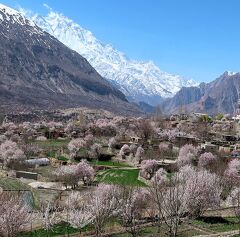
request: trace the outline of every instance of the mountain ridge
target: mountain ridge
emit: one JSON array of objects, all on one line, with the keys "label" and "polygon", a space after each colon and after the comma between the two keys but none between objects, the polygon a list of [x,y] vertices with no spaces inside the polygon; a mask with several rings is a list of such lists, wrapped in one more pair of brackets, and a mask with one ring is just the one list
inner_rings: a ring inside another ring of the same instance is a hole
[{"label": "mountain ridge", "polygon": [[197,87],[191,87],[187,88],[183,87],[174,97],[165,101],[161,104],[164,111],[168,114],[175,113],[179,113],[179,111],[186,112],[201,112],[208,113],[212,115],[219,113],[234,114],[237,103],[240,98],[240,72],[235,72],[226,71],[213,81],[208,83],[202,83]]},{"label": "mountain ridge", "polygon": [[177,75],[173,75],[162,71],[151,61],[147,62],[140,62],[128,59],[123,53],[115,49],[110,44],[104,44],[97,39],[93,34],[62,14],[55,12],[50,8],[47,16],[43,16],[21,9],[21,12],[27,16],[39,26],[47,32],[51,34],[70,48],[78,52],[85,57],[96,70],[105,78],[120,89],[130,100],[138,102],[143,101],[152,105],[157,105],[164,98],[172,97],[183,86],[190,86],[197,85],[197,83],[191,80],[187,80]]},{"label": "mountain ridge", "polygon": [[110,109],[112,111],[132,114],[140,112],[137,107],[129,103],[124,94],[111,85],[108,81],[101,77],[94,68],[90,65],[86,59],[76,52],[70,49],[51,35],[41,29],[32,21],[24,17],[21,13],[2,4],[0,6],[0,69],[0,97],[2,110],[22,110],[36,108],[48,108],[48,109],[85,106],[96,108]]}]

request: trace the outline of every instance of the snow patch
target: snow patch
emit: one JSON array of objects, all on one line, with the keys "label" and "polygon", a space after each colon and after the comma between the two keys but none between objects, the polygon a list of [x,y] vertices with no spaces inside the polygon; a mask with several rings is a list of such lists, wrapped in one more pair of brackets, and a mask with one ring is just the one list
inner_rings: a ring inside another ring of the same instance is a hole
[{"label": "snow patch", "polygon": [[238,72],[228,71],[227,70],[227,74],[230,76],[236,75]]},{"label": "snow patch", "polygon": [[5,5],[0,3],[0,10],[4,12],[5,14],[12,15],[18,15],[19,13],[19,12]]}]

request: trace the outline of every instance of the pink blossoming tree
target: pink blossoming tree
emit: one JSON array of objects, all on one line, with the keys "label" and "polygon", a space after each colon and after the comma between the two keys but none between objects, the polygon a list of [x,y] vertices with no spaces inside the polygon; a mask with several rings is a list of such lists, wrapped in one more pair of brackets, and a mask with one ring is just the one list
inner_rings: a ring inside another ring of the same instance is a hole
[{"label": "pink blossoming tree", "polygon": [[198,166],[203,168],[207,168],[212,167],[215,163],[216,165],[217,159],[216,155],[215,157],[211,152],[206,152],[202,154],[201,155],[198,160]]},{"label": "pink blossoming tree", "polygon": [[16,236],[19,232],[23,230],[29,222],[31,217],[31,215],[28,211],[27,207],[26,206],[21,199],[15,196],[8,194],[2,192],[1,194],[0,192],[0,236],[5,237]]},{"label": "pink blossoming tree", "polygon": [[143,177],[150,180],[153,176],[155,172],[156,172],[158,168],[158,164],[156,160],[144,160],[141,164],[141,173],[142,177]]},{"label": "pink blossoming tree", "polygon": [[76,158],[77,154],[81,148],[87,147],[86,146],[86,141],[80,138],[76,138],[78,139],[74,139],[69,142],[68,147],[68,148],[70,152],[70,158],[72,159]]},{"label": "pink blossoming tree", "polygon": [[199,149],[190,144],[187,144],[180,148],[179,153],[177,160],[177,163],[179,167],[181,167],[188,164],[192,164],[195,160],[196,161],[199,150]]},{"label": "pink blossoming tree", "polygon": [[25,158],[24,152],[20,149],[16,143],[11,141],[12,140],[8,140],[6,141],[0,145],[0,157],[3,162],[3,163],[5,166],[9,166],[11,164],[15,162],[20,162],[24,161],[26,157]]}]

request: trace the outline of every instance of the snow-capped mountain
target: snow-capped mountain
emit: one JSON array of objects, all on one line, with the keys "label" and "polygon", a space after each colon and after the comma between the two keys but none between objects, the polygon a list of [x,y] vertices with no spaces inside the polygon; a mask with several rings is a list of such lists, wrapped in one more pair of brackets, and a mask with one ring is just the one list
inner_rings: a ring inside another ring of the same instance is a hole
[{"label": "snow-capped mountain", "polygon": [[152,61],[148,62],[141,62],[128,59],[123,53],[118,51],[108,44],[104,44],[97,39],[92,33],[71,20],[60,13],[55,12],[49,8],[48,15],[43,16],[21,9],[21,12],[33,21],[40,27],[66,45],[86,58],[95,69],[105,78],[120,89],[128,98],[138,102],[143,101],[153,105],[158,104],[161,100],[163,98],[171,97],[184,86],[195,86],[198,84],[191,80],[187,80],[178,75],[174,75],[161,71]]},{"label": "snow-capped mountain", "polygon": [[74,107],[78,107],[101,108],[110,110],[117,113],[124,113],[128,115],[136,114],[140,113],[139,109],[134,105],[127,101],[124,94],[117,89],[105,79],[91,66],[87,60],[74,50],[72,50],[57,39],[43,30],[30,20],[26,19],[22,14],[8,7],[1,4],[0,7],[0,111],[8,112],[38,109],[54,109]]},{"label": "snow-capped mountain", "polygon": [[34,22],[25,17],[25,15],[21,13],[21,12],[9,7],[4,5],[0,3],[0,23],[7,22],[11,24],[18,24],[23,26],[24,25],[32,27],[31,29],[33,34],[34,33],[38,34],[42,34],[44,33]]}]

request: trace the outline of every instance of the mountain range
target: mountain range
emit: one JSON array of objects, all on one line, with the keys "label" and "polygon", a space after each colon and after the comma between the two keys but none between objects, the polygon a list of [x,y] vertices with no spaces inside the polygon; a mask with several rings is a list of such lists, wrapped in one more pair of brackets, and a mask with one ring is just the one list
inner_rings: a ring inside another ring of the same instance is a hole
[{"label": "mountain range", "polygon": [[21,111],[36,108],[50,109],[71,107],[84,106],[92,108],[101,108],[124,114],[134,114],[139,113],[138,107],[128,102],[124,94],[114,87],[95,70],[84,57],[69,48],[52,36],[37,26],[33,21],[29,20],[17,11],[4,5],[0,4],[0,109],[7,112],[16,111]]},{"label": "mountain range", "polygon": [[238,101],[240,98],[240,72],[232,72],[226,71],[219,77],[215,80],[209,83],[202,83],[197,87],[190,87],[188,88],[184,87],[172,98],[166,100],[162,103],[162,107],[165,113],[169,114],[183,112],[199,112],[208,113],[214,115],[220,113],[228,114],[232,114],[235,112]]},{"label": "mountain range", "polygon": [[127,98],[131,101],[147,103],[154,106],[160,103],[163,99],[172,97],[184,86],[186,87],[199,85],[197,83],[191,80],[187,80],[178,75],[173,75],[159,69],[152,61],[146,62],[141,62],[129,59],[121,52],[115,49],[109,44],[105,44],[101,42],[89,31],[83,28],[72,20],[65,16],[48,8],[48,15],[43,16],[21,9],[22,14],[23,14],[34,22],[41,28],[58,39],[60,41],[86,58],[93,67],[99,72],[101,76],[105,78],[126,95]]},{"label": "mountain range", "polygon": [[[193,81],[184,79],[179,76],[163,72],[152,62],[140,62],[128,59],[124,54],[116,50],[112,46],[101,43],[91,32],[86,30],[68,18],[51,10],[47,16],[43,17],[23,10],[17,11],[4,5],[0,4],[0,109],[7,112],[37,109],[50,109],[76,107],[83,106],[91,108],[101,108],[125,115],[141,115],[140,107],[149,112],[155,111],[153,106],[159,104],[165,114],[184,112],[202,112],[211,114],[224,113],[234,113],[240,96],[240,73],[226,71],[218,78],[211,82],[199,84]],[[132,103],[128,100],[139,103]]]}]

